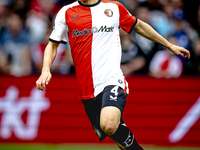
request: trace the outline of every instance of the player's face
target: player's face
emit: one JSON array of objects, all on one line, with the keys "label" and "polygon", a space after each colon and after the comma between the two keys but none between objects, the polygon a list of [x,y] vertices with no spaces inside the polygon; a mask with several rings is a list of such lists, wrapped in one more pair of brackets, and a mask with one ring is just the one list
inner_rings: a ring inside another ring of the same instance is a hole
[{"label": "player's face", "polygon": [[97,0],[80,0],[82,3],[87,4],[94,4],[99,1]]},{"label": "player's face", "polygon": [[79,0],[83,3],[86,3],[91,0]]}]

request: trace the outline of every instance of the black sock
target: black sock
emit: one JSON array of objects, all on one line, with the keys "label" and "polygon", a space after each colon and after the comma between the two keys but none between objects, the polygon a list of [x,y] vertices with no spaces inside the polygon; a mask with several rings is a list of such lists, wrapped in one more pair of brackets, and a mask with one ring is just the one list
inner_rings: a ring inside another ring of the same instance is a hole
[{"label": "black sock", "polygon": [[132,133],[129,129],[129,128],[120,124],[116,132],[113,135],[109,136],[114,140],[120,144],[127,150],[143,150],[143,148],[139,145],[135,139],[133,134]]}]

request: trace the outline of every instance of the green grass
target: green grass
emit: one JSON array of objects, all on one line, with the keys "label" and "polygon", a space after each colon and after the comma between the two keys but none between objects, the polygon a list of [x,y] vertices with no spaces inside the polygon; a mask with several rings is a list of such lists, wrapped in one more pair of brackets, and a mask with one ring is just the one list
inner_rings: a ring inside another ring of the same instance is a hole
[{"label": "green grass", "polygon": [[[0,144],[0,150],[119,150],[116,146],[108,145],[79,145],[75,146],[65,145],[25,145],[13,144],[9,145],[4,144]],[[143,148],[146,150],[200,150],[200,147],[153,147],[147,146]]]}]

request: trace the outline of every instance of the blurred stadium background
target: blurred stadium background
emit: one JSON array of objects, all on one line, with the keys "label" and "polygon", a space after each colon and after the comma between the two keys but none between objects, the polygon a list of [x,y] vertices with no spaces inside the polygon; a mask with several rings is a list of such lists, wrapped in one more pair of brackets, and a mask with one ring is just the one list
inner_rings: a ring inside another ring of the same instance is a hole
[{"label": "blurred stadium background", "polygon": [[[118,149],[108,137],[100,144],[97,137],[93,131],[78,95],[77,86],[75,76],[75,71],[71,57],[69,45],[60,45],[56,59],[51,69],[53,77],[45,92],[38,91],[35,87],[35,82],[39,76],[42,66],[42,61],[44,50],[53,27],[53,22],[57,13],[61,7],[74,1],[75,0],[0,0],[0,150],[21,150],[25,149],[34,150],[74,150],[78,149],[97,150],[113,150]],[[133,32],[129,35],[120,30],[122,46],[122,62],[121,67],[129,83],[130,93],[128,97],[126,108],[123,115],[127,125],[131,128],[140,144],[148,150],[166,150],[170,149],[183,150],[195,150],[200,149],[200,0],[118,0],[134,15],[140,19],[148,23],[159,33],[173,43],[185,47],[190,51],[192,56],[190,60],[173,55],[162,46],[148,40]]]}]

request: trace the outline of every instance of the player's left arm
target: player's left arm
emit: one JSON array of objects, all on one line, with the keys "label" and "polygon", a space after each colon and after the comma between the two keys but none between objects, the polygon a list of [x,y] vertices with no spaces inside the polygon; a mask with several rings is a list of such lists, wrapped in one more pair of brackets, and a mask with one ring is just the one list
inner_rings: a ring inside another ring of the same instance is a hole
[{"label": "player's left arm", "polygon": [[184,48],[173,44],[169,42],[154,30],[151,26],[144,22],[138,19],[137,23],[133,29],[134,31],[143,36],[147,38],[164,46],[174,53],[174,54],[179,55],[186,58],[190,58],[190,52]]}]

